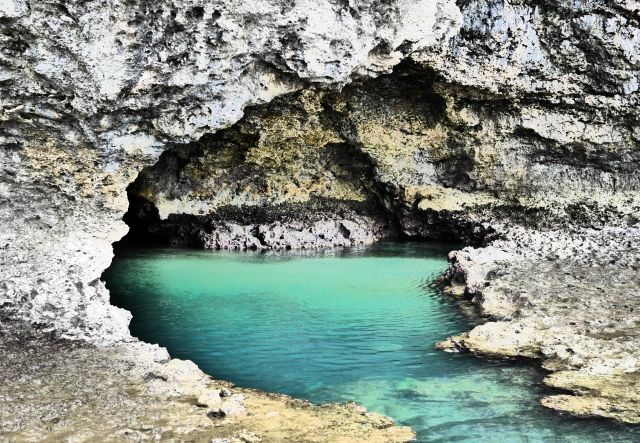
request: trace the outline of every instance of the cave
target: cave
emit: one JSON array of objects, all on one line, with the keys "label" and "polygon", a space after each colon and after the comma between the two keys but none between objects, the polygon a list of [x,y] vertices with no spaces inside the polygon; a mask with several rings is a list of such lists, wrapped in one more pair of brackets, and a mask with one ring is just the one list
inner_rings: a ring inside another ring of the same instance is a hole
[{"label": "cave", "polygon": [[[543,383],[544,373],[525,360],[503,361],[443,351],[474,349],[453,334],[482,325],[487,319],[466,279],[453,268],[446,273],[446,258],[450,251],[491,244],[503,236],[490,221],[497,218],[543,231],[549,223],[563,223],[562,215],[541,207],[523,207],[520,188],[484,182],[469,147],[460,142],[461,132],[472,138],[474,129],[457,125],[443,95],[435,92],[444,80],[412,63],[402,63],[389,75],[352,84],[339,91],[305,89],[250,108],[238,123],[187,145],[178,145],[164,151],[157,162],[143,170],[127,189],[129,209],[123,218],[131,230],[115,247],[116,259],[104,275],[114,305],[132,312],[131,334],[144,341],[166,347],[174,358],[191,360],[210,375],[249,388],[273,391],[317,403],[354,401],[412,428],[421,442],[432,438],[481,440],[489,431],[521,438],[553,438],[557,435],[573,435],[586,440],[595,432],[616,439],[630,428],[563,418],[538,406],[539,398],[560,394]],[[445,208],[438,206],[439,193],[454,193],[465,205],[448,196]],[[515,128],[512,135],[531,140],[536,135]],[[492,196],[491,203],[472,200],[482,191]],[[397,169],[404,157],[419,167]],[[423,343],[437,343],[441,350],[426,351]],[[407,138],[395,145],[389,143],[400,132]],[[494,271],[487,276],[487,286],[501,275]],[[503,413],[512,417],[507,423],[500,420]],[[467,291],[456,296],[456,285]],[[510,358],[534,357],[525,353]]]},{"label": "cave", "polygon": [[[267,104],[248,108],[239,122],[214,134],[208,134],[189,144],[175,146],[164,151],[156,163],[143,169],[127,190],[129,209],[124,218],[130,230],[120,243],[147,242],[211,249],[288,249],[359,245],[381,239],[434,239],[481,244],[492,237],[483,225],[489,216],[483,213],[478,221],[455,210],[435,211],[418,207],[421,200],[438,198],[449,189],[471,190],[479,188],[470,173],[474,166],[467,149],[450,140],[460,128],[450,122],[446,114],[444,97],[433,90],[438,76],[410,62],[403,62],[389,75],[354,83],[337,92],[311,88],[279,97]],[[336,224],[337,237],[320,243],[318,233],[296,245],[294,231],[331,219],[349,222],[364,231],[352,238],[339,235],[347,229]],[[269,225],[275,223],[290,234],[291,240],[275,242],[265,239]],[[230,223],[239,238],[218,239],[229,235]],[[511,208],[506,204],[490,208],[508,213]],[[403,133],[404,139],[393,139]]]},{"label": "cave", "polygon": [[6,0],[0,4],[0,250],[0,440],[158,441],[385,441],[434,440],[572,436],[581,441],[638,440],[640,376],[638,318],[638,282],[640,231],[638,16],[632,5],[607,2],[468,1],[264,2],[181,0],[145,2],[68,1],[64,3]]}]

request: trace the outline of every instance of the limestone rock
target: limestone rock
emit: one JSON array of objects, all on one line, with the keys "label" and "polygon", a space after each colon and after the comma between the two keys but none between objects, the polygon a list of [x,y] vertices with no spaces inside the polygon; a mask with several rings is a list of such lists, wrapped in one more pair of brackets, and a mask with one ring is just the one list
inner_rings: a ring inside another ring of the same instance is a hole
[{"label": "limestone rock", "polygon": [[[582,390],[606,380],[611,386],[638,373],[637,305],[627,294],[637,294],[640,142],[639,118],[640,44],[637,1],[417,0],[236,1],[162,0],[153,2],[4,0],[0,2],[0,262],[0,327],[5,331],[35,331],[102,344],[129,341],[129,313],[112,306],[100,276],[112,258],[112,244],[128,232],[122,218],[129,205],[126,190],[133,182],[131,197],[142,199],[155,234],[179,240],[196,236],[211,221],[233,223],[222,244],[256,246],[255,226],[263,226],[273,245],[317,243],[322,234],[335,244],[378,235],[379,227],[419,238],[453,238],[490,249],[466,249],[452,256],[451,288],[472,298],[494,320],[456,339],[456,346],[499,355],[542,356],[550,370],[572,371],[572,376],[552,382]],[[631,396],[616,402],[610,390],[593,388],[592,404],[564,397],[545,399],[545,405],[632,421],[634,404]],[[333,217],[306,216],[320,207],[316,215],[335,209]],[[160,427],[134,431],[140,433],[162,434]]]},{"label": "limestone rock", "polygon": [[543,232],[524,228],[508,230],[502,233],[503,239],[494,241],[487,248],[467,248],[450,254],[451,264],[446,278],[450,285],[447,290],[459,297],[464,294],[472,299],[483,314],[493,320],[478,326],[466,333],[449,339],[437,346],[447,350],[466,350],[488,356],[541,358],[545,368],[554,372],[545,379],[546,384],[573,392],[574,396],[552,395],[542,399],[542,405],[584,416],[605,416],[632,423],[638,423],[638,375],[640,371],[640,335],[637,326],[640,322],[640,306],[637,299],[628,295],[637,292],[640,260],[640,225],[623,228],[611,226],[598,230],[575,227],[572,232],[562,231]]},{"label": "limestone rock", "polygon": [[0,279],[1,321],[7,318],[23,321],[63,337],[107,343],[127,339],[129,314],[109,305],[109,296],[99,277],[112,258],[111,244],[121,238],[128,230],[121,219],[128,206],[125,190],[144,166],[154,163],[167,146],[191,141],[237,122],[248,104],[266,102],[277,96],[310,85],[343,85],[356,76],[385,74],[411,51],[440,45],[457,31],[462,17],[453,0],[385,2],[376,1],[346,2],[296,0],[285,2],[214,2],[198,0],[164,0],[154,3],[119,1],[68,1],[63,4],[37,1],[9,0],[1,1],[0,134]]},{"label": "limestone rock", "polygon": [[373,224],[367,220],[362,223],[351,220],[321,220],[310,225],[297,222],[284,224],[277,222],[267,225],[240,225],[228,222],[224,222],[210,226],[210,232],[204,231],[199,231],[199,239],[203,248],[219,250],[256,250],[309,249],[339,247],[346,247],[369,244],[381,238],[380,232],[367,230],[367,226]]},{"label": "limestone rock", "polygon": [[[158,348],[141,342],[123,343],[100,347],[78,342],[53,341],[44,338],[4,337],[0,341],[0,349],[3,357],[0,362],[0,440],[5,441],[33,441],[52,440],[133,442],[150,440],[163,441],[223,441],[240,442],[255,441],[274,442],[290,440],[328,442],[342,441],[365,442],[410,442],[415,435],[408,427],[392,426],[393,422],[383,417],[367,417],[354,405],[336,405],[316,406],[286,396],[233,387],[207,376],[194,363],[177,360],[157,362]],[[213,417],[208,413],[213,410],[222,412],[219,417]],[[386,420],[387,426],[379,426]]]}]

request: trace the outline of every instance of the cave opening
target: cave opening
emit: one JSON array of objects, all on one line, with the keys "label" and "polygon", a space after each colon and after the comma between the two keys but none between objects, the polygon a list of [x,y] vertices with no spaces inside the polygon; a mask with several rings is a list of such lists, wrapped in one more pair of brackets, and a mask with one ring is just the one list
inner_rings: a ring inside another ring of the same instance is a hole
[{"label": "cave opening", "polygon": [[555,439],[568,434],[586,438],[594,432],[615,437],[617,430],[609,424],[563,417],[539,406],[539,398],[551,391],[542,385],[543,374],[532,364],[482,359],[468,354],[448,353],[432,348],[434,343],[473,326],[476,320],[461,311],[457,301],[442,296],[437,281],[447,267],[446,254],[459,245],[445,243],[381,241],[373,245],[318,250],[250,251],[210,251],[180,247],[164,248],[128,245],[119,249],[112,265],[104,274],[114,305],[132,311],[131,333],[137,338],[166,347],[174,358],[192,360],[209,375],[245,387],[286,394],[316,403],[357,402],[372,411],[384,414],[416,430],[418,441],[441,439],[479,441],[498,434],[508,438]]},{"label": "cave opening", "polygon": [[[446,114],[446,100],[437,90],[438,76],[411,61],[403,61],[391,74],[355,82],[339,90],[325,90],[312,87],[279,97],[269,103],[248,108],[240,121],[228,128],[204,136],[198,141],[168,148],[155,164],[142,170],[127,190],[130,206],[124,220],[131,230],[117,245],[166,245],[212,249],[291,249],[368,244],[381,239],[404,240],[437,240],[479,245],[492,236],[482,224],[450,210],[433,209],[420,204],[433,198],[433,189],[463,189],[470,186],[471,159],[466,151],[457,147],[444,127],[451,124]],[[273,223],[279,226],[273,233]]]},{"label": "cave opening", "polygon": [[[133,312],[132,333],[140,339],[167,347],[173,357],[193,360],[210,375],[245,386],[292,395],[318,403],[354,400],[416,429],[420,442],[435,438],[482,440],[488,435],[553,439],[565,435],[616,435],[616,429],[608,424],[567,419],[540,407],[537,400],[550,391],[541,384],[542,373],[529,364],[515,364],[435,351],[431,344],[472,327],[477,319],[463,314],[457,301],[443,297],[436,283],[446,268],[446,254],[464,244],[482,244],[494,236],[491,226],[439,205],[438,197],[415,185],[429,180],[448,190],[474,190],[472,155],[441,129],[443,125],[455,126],[447,116],[445,98],[434,91],[433,80],[423,72],[415,76],[411,64],[404,64],[391,75],[355,84],[339,91],[304,90],[247,110],[245,117],[233,126],[189,144],[167,149],[156,164],[143,170],[128,190],[130,208],[124,219],[131,231],[116,246],[115,262],[104,274],[115,305]],[[416,162],[424,167],[409,169]]]}]

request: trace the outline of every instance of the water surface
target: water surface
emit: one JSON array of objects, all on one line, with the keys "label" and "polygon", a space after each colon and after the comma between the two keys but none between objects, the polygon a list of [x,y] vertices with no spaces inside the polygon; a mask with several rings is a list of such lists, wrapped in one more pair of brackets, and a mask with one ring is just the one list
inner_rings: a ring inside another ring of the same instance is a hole
[{"label": "water surface", "polygon": [[389,243],[366,248],[318,253],[234,253],[169,249],[122,250],[104,276],[116,305],[133,311],[132,333],[143,340],[165,346],[174,357],[193,360],[208,374],[243,386],[284,393],[316,402],[354,401],[415,428],[419,441],[430,442],[617,442],[640,441],[640,430],[602,420],[581,420],[559,415],[540,407],[537,400],[546,392],[541,383],[542,375],[533,365],[489,361],[466,355],[449,354],[432,349],[435,342],[472,326],[455,305],[441,296],[431,283],[446,269],[446,254],[452,247],[405,243]]}]

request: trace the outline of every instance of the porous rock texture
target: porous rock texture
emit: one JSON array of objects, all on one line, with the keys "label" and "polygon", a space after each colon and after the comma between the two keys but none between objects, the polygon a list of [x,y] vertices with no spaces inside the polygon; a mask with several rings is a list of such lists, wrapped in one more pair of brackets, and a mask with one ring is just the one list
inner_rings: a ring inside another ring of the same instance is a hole
[{"label": "porous rock texture", "polygon": [[172,144],[188,142],[238,121],[246,105],[263,102],[308,84],[340,85],[359,75],[374,75],[390,71],[407,53],[421,48],[440,47],[457,30],[461,16],[453,1],[368,1],[353,3],[323,1],[253,2],[173,0],[155,2],[97,1],[45,2],[20,0],[2,0],[0,12],[2,48],[1,78],[2,208],[2,316],[25,320],[66,337],[106,342],[128,338],[128,314],[109,305],[108,294],[99,278],[111,259],[111,244],[127,233],[122,217],[128,206],[125,190],[143,166],[154,163],[164,148]]},{"label": "porous rock texture", "polygon": [[[545,368],[555,372],[545,382],[578,395],[553,395],[542,400],[546,406],[579,414],[605,416],[638,423],[639,309],[632,295],[639,289],[640,155],[637,103],[638,50],[640,46],[637,11],[632,4],[523,2],[458,2],[464,17],[460,32],[440,51],[416,51],[390,74],[373,79],[358,79],[338,91],[309,88],[251,109],[239,123],[189,147],[165,152],[163,161],[144,171],[130,190],[149,231],[168,241],[220,248],[222,243],[202,241],[229,231],[219,220],[240,220],[242,247],[269,248],[260,238],[273,226],[268,214],[295,220],[320,198],[364,215],[374,213],[387,227],[384,232],[423,238],[453,238],[481,246],[452,253],[450,270],[445,277],[448,292],[471,299],[488,321],[469,332],[438,345],[448,350],[467,350],[489,356],[543,358]],[[338,223],[355,215],[324,216]],[[252,220],[236,216],[250,212]],[[625,395],[618,391],[627,382]]]},{"label": "porous rock texture", "polygon": [[[161,238],[245,247],[250,234],[263,246],[275,226],[282,230],[272,245],[312,245],[324,234],[327,245],[369,241],[392,232],[423,238],[454,238],[488,247],[464,250],[452,256],[451,287],[475,298],[487,315],[501,321],[483,324],[448,347],[495,355],[542,356],[552,373],[548,383],[582,395],[547,397],[546,405],[586,415],[602,415],[637,422],[637,310],[630,294],[637,292],[640,136],[637,108],[639,99],[640,3],[634,0],[588,1],[479,0],[224,2],[164,0],[154,2],[100,1],[47,2],[2,0],[0,4],[0,157],[0,320],[5,330],[18,323],[60,337],[104,344],[129,340],[129,314],[110,305],[100,274],[110,264],[112,243],[125,235],[126,189],[131,183],[132,219]],[[353,238],[340,228],[355,222],[363,231]],[[616,394],[629,380],[626,395]],[[239,121],[247,105],[256,105]]]},{"label": "porous rock texture", "polygon": [[[81,362],[107,354],[114,343],[133,341],[128,330],[130,314],[109,304],[109,294],[99,276],[112,259],[112,243],[124,236],[128,229],[122,218],[129,205],[125,190],[142,168],[157,161],[162,151],[172,145],[187,143],[237,122],[248,104],[262,103],[310,84],[340,86],[354,77],[386,73],[412,50],[440,46],[458,30],[461,15],[452,0],[382,1],[231,1],[169,0],[133,2],[126,0],[64,1],[0,0],[0,12],[0,286],[0,329],[4,340],[15,331],[23,335],[51,335],[56,339],[84,340],[100,346],[87,353],[70,354],[81,361],[61,372],[68,397],[83,396],[96,380],[85,377]],[[141,344],[121,370],[116,369],[104,397],[119,399],[128,395],[126,374],[143,370],[154,349]],[[105,404],[87,403],[86,415],[69,415],[61,435],[91,441],[73,433],[100,426]],[[19,439],[47,428],[38,427],[34,433],[29,404],[37,411],[55,399],[23,398],[26,405],[9,431]],[[299,428],[307,433],[300,441],[325,441],[333,435],[322,428],[336,421],[329,415],[319,414],[318,428]],[[342,419],[355,425],[355,431],[334,441],[375,438],[368,424],[344,411]],[[160,422],[180,423],[185,417],[167,405],[158,417]],[[65,361],[65,353],[53,356],[38,352],[30,364],[37,368],[53,359]],[[406,441],[412,434],[404,431],[378,434],[378,441]],[[46,386],[56,387],[44,370],[34,376]],[[168,379],[168,389],[180,390],[184,381]],[[139,440],[139,435],[122,434],[108,438]],[[121,417],[145,399],[134,398]],[[2,411],[12,415],[12,402],[3,402]],[[283,441],[284,431],[275,437],[265,437],[264,441]],[[11,383],[10,396],[25,387]],[[200,433],[215,437],[216,431]]]},{"label": "porous rock texture", "polygon": [[0,437],[3,442],[50,442],[176,441],[230,443],[298,441],[303,442],[374,442],[381,443],[410,441],[414,435],[410,428],[394,426],[392,420],[354,404],[313,405],[287,396],[234,387],[230,384],[214,380],[200,371],[193,362],[169,358],[166,350],[141,343],[120,343],[104,347],[97,347],[78,342],[27,340],[13,337],[0,342],[3,357],[0,362]]},{"label": "porous rock texture", "polygon": [[543,367],[552,373],[543,381],[550,386],[567,390],[576,395],[557,394],[542,398],[542,405],[584,416],[604,416],[632,423],[640,423],[639,406],[640,335],[638,331],[640,303],[635,295],[640,285],[640,225],[630,227],[576,228],[569,230],[534,230],[520,226],[511,228],[485,248],[468,248],[450,253],[451,266],[445,278],[447,292],[459,296],[466,296],[479,306],[481,314],[491,320],[468,332],[439,343],[438,347],[449,351],[466,350],[488,356],[539,358],[543,359]]}]

